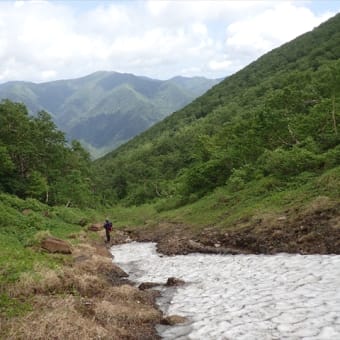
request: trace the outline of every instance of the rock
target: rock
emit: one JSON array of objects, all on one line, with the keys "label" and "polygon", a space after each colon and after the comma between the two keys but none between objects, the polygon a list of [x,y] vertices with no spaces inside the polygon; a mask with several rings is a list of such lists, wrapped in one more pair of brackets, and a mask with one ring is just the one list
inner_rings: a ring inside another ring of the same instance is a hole
[{"label": "rock", "polygon": [[119,277],[128,277],[129,275],[123,270],[118,266],[114,264],[112,264],[112,267],[111,272],[118,276]]},{"label": "rock", "polygon": [[197,250],[198,249],[204,248],[202,247],[204,246],[200,243],[190,239],[188,242],[188,245],[192,248]]},{"label": "rock", "polygon": [[185,284],[185,282],[184,281],[174,277],[170,277],[170,279],[169,277],[166,283],[166,286],[179,286]]},{"label": "rock", "polygon": [[103,230],[103,228],[102,224],[98,223],[97,224],[93,224],[90,226],[89,226],[88,230],[97,232],[98,231]]},{"label": "rock", "polygon": [[166,325],[175,325],[180,323],[184,323],[188,321],[187,318],[177,315],[171,315],[166,317],[165,317],[161,320],[161,324]]},{"label": "rock", "polygon": [[281,216],[277,218],[277,221],[286,221],[287,219],[287,217],[285,216]]},{"label": "rock", "polygon": [[51,237],[47,237],[41,241],[41,247],[51,253],[71,254],[72,252],[71,245],[66,241],[57,238]]},{"label": "rock", "polygon": [[216,243],[215,242],[214,247],[217,248],[221,247],[221,244],[220,243]]},{"label": "rock", "polygon": [[144,282],[142,283],[137,287],[141,290],[145,290],[150,289],[152,288],[160,285],[159,283],[151,282]]}]

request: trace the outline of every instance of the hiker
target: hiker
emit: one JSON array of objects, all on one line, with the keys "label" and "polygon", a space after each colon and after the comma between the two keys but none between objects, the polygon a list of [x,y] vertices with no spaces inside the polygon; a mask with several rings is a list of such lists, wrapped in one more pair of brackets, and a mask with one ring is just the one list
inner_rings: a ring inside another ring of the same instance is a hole
[{"label": "hiker", "polygon": [[103,227],[105,228],[106,236],[106,241],[107,243],[110,242],[110,233],[112,230],[112,222],[110,222],[108,218],[105,221],[105,222]]}]

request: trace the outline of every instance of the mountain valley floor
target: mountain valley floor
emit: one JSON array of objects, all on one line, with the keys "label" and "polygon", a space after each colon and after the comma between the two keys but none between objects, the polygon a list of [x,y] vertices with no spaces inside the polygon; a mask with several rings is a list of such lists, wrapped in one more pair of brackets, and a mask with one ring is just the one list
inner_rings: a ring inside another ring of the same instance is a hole
[{"label": "mountain valley floor", "polygon": [[186,254],[195,252],[206,253],[247,254],[251,253],[256,254],[298,253],[303,254],[340,254],[340,203],[320,197],[310,203],[306,209],[300,209],[286,210],[285,214],[278,214],[270,213],[239,220],[234,226],[227,229],[213,226],[195,227],[181,223],[163,222],[156,225],[139,226],[134,228],[128,227],[120,229],[113,238],[113,244],[124,242],[127,237],[132,240],[144,242],[150,241],[157,242],[157,248],[159,252],[168,255]]}]

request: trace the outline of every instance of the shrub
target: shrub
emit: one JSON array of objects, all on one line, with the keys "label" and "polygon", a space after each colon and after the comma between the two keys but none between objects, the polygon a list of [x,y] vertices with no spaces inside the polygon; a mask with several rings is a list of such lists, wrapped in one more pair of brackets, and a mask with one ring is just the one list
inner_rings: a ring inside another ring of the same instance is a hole
[{"label": "shrub", "polygon": [[332,169],[328,171],[321,176],[316,180],[316,186],[327,194],[327,196],[335,196],[338,200],[340,196],[340,166],[337,167]]},{"label": "shrub", "polygon": [[[238,169],[234,169],[233,168],[232,173],[227,182],[228,188],[232,191],[237,191],[243,189],[245,185],[245,183],[250,181],[253,179],[258,176],[258,175],[255,170],[251,165],[248,164]],[[259,177],[260,178],[262,177],[262,173]]]},{"label": "shrub", "polygon": [[203,196],[206,193],[211,191],[218,186],[223,184],[230,175],[231,171],[226,161],[221,159],[215,159],[207,162],[196,165],[184,172],[183,177],[183,184],[181,192],[184,196],[190,196],[190,194],[195,193],[199,197]]},{"label": "shrub", "polygon": [[340,145],[337,146],[329,150],[325,153],[323,155],[325,164],[325,168],[328,169],[332,168],[339,165],[340,163]]},{"label": "shrub", "polygon": [[244,170],[242,169],[233,169],[232,174],[229,178],[227,182],[227,185],[229,189],[233,192],[243,189],[245,185],[245,180],[246,174]]},{"label": "shrub", "polygon": [[295,176],[305,171],[315,171],[321,168],[323,164],[323,160],[321,156],[317,155],[312,152],[305,149],[294,146],[291,150],[286,150],[279,148],[273,151],[267,151],[263,154],[259,160],[260,165],[265,175],[272,174],[280,178]]}]

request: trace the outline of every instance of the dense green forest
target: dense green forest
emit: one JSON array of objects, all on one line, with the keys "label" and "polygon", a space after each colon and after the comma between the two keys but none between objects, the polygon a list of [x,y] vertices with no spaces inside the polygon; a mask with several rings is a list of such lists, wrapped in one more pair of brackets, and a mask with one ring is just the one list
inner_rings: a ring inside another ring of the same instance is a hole
[{"label": "dense green forest", "polygon": [[130,206],[156,202],[158,211],[179,207],[196,201],[219,187],[226,187],[231,193],[244,189],[248,183],[265,179],[280,190],[294,182],[305,183],[331,169],[339,169],[340,161],[339,130],[340,108],[340,14],[316,29],[265,55],[239,72],[231,76],[186,107],[157,124],[150,129],[93,164],[88,154],[76,140],[68,144],[63,133],[58,130],[49,115],[43,111],[31,117],[23,105],[6,100],[0,103],[0,190],[24,198],[34,198],[50,205],[62,205],[79,207],[110,206],[118,204]]},{"label": "dense green forest", "polygon": [[93,204],[94,198],[90,172],[91,166],[89,154],[82,148],[79,142],[75,141],[68,145],[63,133],[57,129],[49,114],[43,111],[33,117],[28,115],[27,109],[24,105],[5,100],[0,103],[0,191],[12,194],[22,198],[34,198],[50,205],[63,205],[83,207]]},{"label": "dense green forest", "polygon": [[[219,187],[226,187],[231,193],[244,189],[249,182],[265,179],[272,184],[267,187],[283,190],[290,183],[304,184],[332,168],[339,177],[340,151],[340,14],[312,31],[263,56],[239,72],[229,77],[189,105],[157,124],[147,131],[95,163],[96,179],[96,188],[102,195],[102,202],[121,203],[129,206],[158,201],[158,211],[178,207],[195,201]],[[333,193],[339,195],[338,188]]]}]

